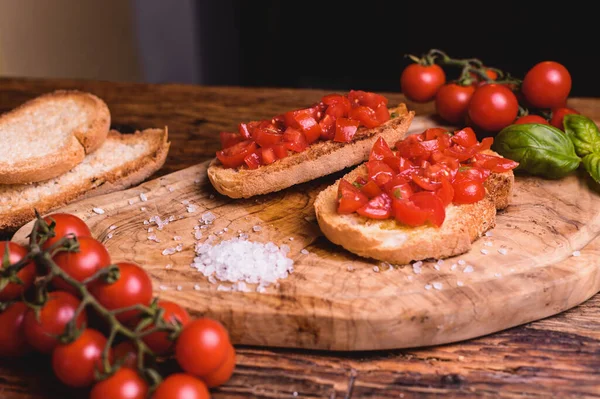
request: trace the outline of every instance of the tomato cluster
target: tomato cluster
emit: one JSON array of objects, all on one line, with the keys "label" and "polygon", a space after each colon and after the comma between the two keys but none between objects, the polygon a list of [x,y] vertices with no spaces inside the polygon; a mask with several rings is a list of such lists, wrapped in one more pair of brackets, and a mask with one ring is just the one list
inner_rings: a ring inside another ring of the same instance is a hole
[{"label": "tomato cluster", "polygon": [[439,228],[445,220],[445,208],[450,204],[468,204],[477,202],[485,197],[484,183],[492,172],[501,173],[514,169],[519,164],[511,160],[484,153],[492,146],[493,138],[488,137],[479,142],[473,130],[468,127],[451,133],[441,128],[430,128],[420,134],[410,135],[395,144],[394,152],[381,137],[374,145],[367,163],[367,176],[358,176],[353,183],[342,178],[338,187],[338,213],[345,214],[354,213],[372,219],[394,219],[402,224],[410,226],[419,226],[428,223]]},{"label": "tomato cluster", "polygon": [[[413,58],[415,62],[407,66],[402,72],[400,82],[402,91],[409,100],[421,103],[434,101],[437,114],[446,121],[452,124],[467,124],[484,133],[496,133],[512,123],[549,123],[563,130],[562,121],[565,113],[578,112],[565,106],[572,86],[571,73],[561,64],[554,61],[543,61],[532,67],[521,81],[497,69],[486,67],[477,59],[456,60],[437,50],[432,50],[421,59]],[[443,66],[462,66],[461,75],[455,80],[448,82]]]},{"label": "tomato cluster", "polygon": [[[235,352],[226,329],[218,322],[209,318],[192,319],[186,310],[174,302],[153,298],[151,278],[141,266],[130,262],[111,263],[110,255],[103,244],[93,238],[86,223],[73,215],[57,213],[43,219],[56,235],[43,242],[36,255],[28,257],[32,249],[10,241],[0,242],[1,271],[6,271],[20,264],[18,272],[0,275],[0,357],[21,356],[34,351],[50,356],[54,373],[61,382],[72,387],[91,387],[91,398],[146,398],[151,392],[154,399],[191,397],[210,398],[208,389],[224,384],[232,375],[235,365]],[[154,361],[174,356],[183,372],[169,376],[162,382],[149,378],[146,366],[148,358],[138,356],[153,354]],[[78,250],[60,247],[59,240],[76,236],[72,241],[79,244]],[[45,254],[53,256],[51,266],[37,260]],[[54,276],[52,267],[60,269],[63,277]],[[98,372],[104,377],[97,381]],[[40,296],[45,298],[40,302],[36,302]],[[155,329],[157,323],[164,327]]]},{"label": "tomato cluster", "polygon": [[310,107],[291,111],[276,116],[269,120],[255,121],[239,124],[237,132],[221,132],[220,137],[222,149],[216,153],[217,158],[226,168],[246,167],[250,169],[256,169],[262,165],[268,165],[291,154],[304,151],[309,145],[320,140],[332,140],[338,142],[351,142],[360,127],[372,128],[377,127],[391,119],[387,106],[388,100],[383,96],[369,92],[351,90],[347,95],[333,94],[324,96],[320,102]]}]

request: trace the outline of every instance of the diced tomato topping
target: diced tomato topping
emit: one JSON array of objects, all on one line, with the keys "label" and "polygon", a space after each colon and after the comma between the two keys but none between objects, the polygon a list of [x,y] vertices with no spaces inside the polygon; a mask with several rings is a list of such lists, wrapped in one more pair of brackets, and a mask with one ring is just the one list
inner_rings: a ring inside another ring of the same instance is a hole
[{"label": "diced tomato topping", "polygon": [[395,174],[393,169],[384,162],[375,160],[367,162],[368,175],[369,179],[375,181],[378,186],[383,186],[391,180]]},{"label": "diced tomato topping", "polygon": [[336,129],[336,118],[328,114],[327,113],[319,123],[321,130],[321,139],[326,140],[331,140],[335,137]]},{"label": "diced tomato topping", "polygon": [[292,151],[297,152],[302,152],[307,148],[308,144],[304,135],[301,131],[290,127],[288,127],[283,135],[283,141],[286,148]]},{"label": "diced tomato topping", "polygon": [[274,153],[278,160],[284,158],[288,156],[288,149],[286,148],[284,143],[280,143],[271,147],[271,148],[274,152]]},{"label": "diced tomato topping", "polygon": [[366,195],[362,193],[359,189],[344,179],[341,179],[338,188],[338,207],[337,211],[341,214],[349,214],[354,212],[363,206],[368,203],[368,199]]},{"label": "diced tomato topping", "polygon": [[334,139],[334,141],[339,142],[351,142],[358,129],[360,122],[346,118],[336,118],[336,129]]},{"label": "diced tomato topping", "polygon": [[229,147],[217,152],[216,156],[223,165],[224,167],[231,168],[235,168],[240,166],[244,164],[244,161],[247,156],[255,152],[257,148],[256,143],[252,140],[244,140]]},{"label": "diced tomato topping", "polygon": [[456,131],[451,139],[451,141],[461,146],[466,147],[470,147],[474,146],[478,143],[477,138],[472,128],[466,126],[466,128]]},{"label": "diced tomato topping", "polygon": [[240,123],[238,126],[238,130],[241,136],[245,139],[250,139],[252,136],[252,130],[257,126],[255,125],[259,123],[257,122],[251,122],[249,123]]},{"label": "diced tomato topping", "polygon": [[431,140],[436,139],[440,137],[448,137],[451,135],[450,134],[446,129],[442,128],[435,127],[433,128],[429,128],[427,129],[423,132],[425,136],[423,140]]},{"label": "diced tomato topping", "polygon": [[428,221],[432,223],[433,225],[438,227],[442,225],[445,218],[445,208],[442,201],[435,193],[431,192],[422,191],[415,194],[411,196],[409,200],[419,208],[428,212]]},{"label": "diced tomato topping", "polygon": [[348,95],[348,98],[353,107],[362,105],[373,109],[377,109],[380,105],[387,106],[388,100],[383,96],[373,93],[363,91],[359,90],[351,90]]},{"label": "diced tomato topping", "polygon": [[220,132],[220,136],[221,148],[224,149],[232,146],[244,140],[244,139],[240,134],[236,133],[224,132]]},{"label": "diced tomato topping", "polygon": [[322,98],[322,102],[327,106],[325,113],[335,118],[343,117],[347,117],[351,109],[351,104],[349,99],[345,96],[337,94],[331,94],[333,95],[328,95]]},{"label": "diced tomato topping", "polygon": [[390,113],[386,105],[381,105],[375,109],[375,117],[380,124],[382,124],[390,120]]},{"label": "diced tomato topping", "polygon": [[399,199],[407,199],[414,194],[414,190],[409,182],[410,180],[398,175],[394,176],[385,186],[385,190],[394,198]]},{"label": "diced tomato topping", "polygon": [[395,157],[394,153],[390,148],[386,141],[381,137],[379,137],[374,144],[370,153],[369,160],[382,160],[387,157]]},{"label": "diced tomato topping", "polygon": [[258,151],[250,154],[245,157],[244,160],[249,169],[257,169],[261,164],[261,159],[259,154]]},{"label": "diced tomato topping", "polygon": [[392,199],[385,193],[381,193],[381,194],[371,199],[370,199],[368,203],[364,205],[356,211],[359,215],[375,219],[386,219],[390,217],[392,213]]},{"label": "diced tomato topping", "polygon": [[480,167],[484,169],[489,169],[491,172],[500,173],[506,172],[515,168],[518,166],[518,163],[509,159],[492,155],[479,153],[474,156],[474,160],[473,164]]},{"label": "diced tomato topping", "polygon": [[434,191],[438,189],[440,187],[441,183],[433,181],[428,177],[418,175],[414,174],[411,179],[420,187],[424,190],[430,191]]},{"label": "diced tomato topping", "polygon": [[430,154],[426,147],[422,145],[422,141],[419,140],[419,138],[412,135],[410,135],[406,138],[396,143],[396,148],[399,156],[410,159],[414,159],[418,161],[425,160],[429,158]]},{"label": "diced tomato topping", "polygon": [[362,184],[361,190],[368,198],[372,198],[382,193],[383,192],[379,186],[373,180],[369,180],[368,182],[363,185]]},{"label": "diced tomato topping", "polygon": [[260,151],[260,158],[263,164],[267,165],[272,163],[275,162],[278,158],[275,153],[273,148],[272,147],[269,147],[265,148],[261,148]]},{"label": "diced tomato topping", "polygon": [[374,110],[368,107],[364,106],[358,106],[351,109],[348,115],[350,119],[356,120],[368,128],[373,128],[379,126],[381,123],[378,121]]},{"label": "diced tomato topping", "polygon": [[283,134],[276,129],[268,128],[258,127],[254,130],[253,135],[254,139],[259,146],[264,147],[268,147],[273,145],[278,144],[283,140]]}]

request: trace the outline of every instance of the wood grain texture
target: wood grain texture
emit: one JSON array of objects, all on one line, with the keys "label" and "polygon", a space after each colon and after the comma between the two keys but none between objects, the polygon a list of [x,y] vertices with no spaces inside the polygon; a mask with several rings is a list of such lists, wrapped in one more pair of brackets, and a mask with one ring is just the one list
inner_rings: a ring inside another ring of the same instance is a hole
[{"label": "wood grain texture", "polygon": [[[450,397],[536,397],[600,398],[600,297],[596,295],[579,306],[555,316],[488,336],[460,343],[419,349],[354,353],[317,352],[281,349],[275,350],[239,347],[236,372],[230,382],[213,393],[214,398],[291,398],[296,391],[299,397],[316,398],[403,397],[407,398]],[[113,126],[125,131],[168,123],[173,141],[172,150],[165,166],[157,175],[163,175],[195,164],[211,157],[218,145],[216,134],[219,129],[232,129],[240,120],[239,115],[271,116],[269,110],[285,110],[287,106],[299,107],[318,99],[324,90],[287,90],[198,87],[174,85],[147,85],[58,80],[0,79],[0,111],[6,111],[35,96],[55,89],[70,88],[90,91],[101,96],[108,104],[113,116]],[[60,385],[52,375],[47,357],[35,356],[20,361],[0,359],[0,398],[84,398],[87,392],[71,390]],[[596,120],[600,119],[600,99],[570,99],[568,104]],[[408,104],[418,115],[433,111],[432,105]],[[403,101],[402,95],[389,93],[390,101]]]}]

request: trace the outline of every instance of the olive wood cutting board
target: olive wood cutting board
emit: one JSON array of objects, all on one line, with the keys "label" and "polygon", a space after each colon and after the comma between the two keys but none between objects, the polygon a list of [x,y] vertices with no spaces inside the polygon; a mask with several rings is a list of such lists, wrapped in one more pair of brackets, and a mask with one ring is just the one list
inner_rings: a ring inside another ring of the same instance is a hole
[{"label": "olive wood cutting board", "polygon": [[[155,294],[183,305],[195,316],[206,315],[220,320],[228,329],[235,344],[334,350],[369,350],[426,346],[469,339],[556,314],[583,302],[600,290],[600,208],[600,196],[594,183],[582,175],[574,175],[555,181],[520,176],[516,179],[511,205],[497,216],[497,226],[474,244],[471,252],[439,262],[427,261],[420,268],[410,265],[390,265],[358,257],[331,243],[321,234],[314,216],[313,202],[318,192],[344,174],[339,173],[276,193],[245,200],[235,200],[217,194],[206,177],[207,163],[202,163],[126,190],[88,199],[68,205],[60,210],[78,215],[88,223],[94,235],[106,245],[114,262],[128,260],[144,266],[153,279]],[[219,240],[235,238],[241,230],[252,241],[289,245],[295,272],[260,293],[249,283],[250,292],[222,290],[231,283],[212,282],[190,266],[195,255],[194,227],[207,211],[217,216],[214,222],[202,230],[201,243],[213,232]],[[161,230],[150,233],[144,221],[156,216],[175,219]],[[410,131],[418,132],[433,121],[418,116],[413,123]],[[14,239],[23,242],[32,227],[30,223],[18,231]],[[182,244],[181,251],[165,256],[163,250]],[[155,234],[160,242],[148,240],[150,234]],[[103,215],[93,212],[94,207],[104,210]]]}]

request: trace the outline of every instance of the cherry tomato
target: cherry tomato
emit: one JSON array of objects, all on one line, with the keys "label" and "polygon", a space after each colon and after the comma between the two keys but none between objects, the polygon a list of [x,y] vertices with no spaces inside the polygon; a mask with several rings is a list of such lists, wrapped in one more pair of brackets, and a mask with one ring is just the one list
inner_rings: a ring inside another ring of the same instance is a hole
[{"label": "cherry tomato", "polygon": [[477,202],[481,200],[485,197],[485,189],[483,183],[479,181],[475,180],[461,180],[453,182],[454,193],[454,197],[453,202],[459,204],[468,204]]},{"label": "cherry tomato", "polygon": [[553,126],[559,129],[564,131],[564,127],[563,122],[565,115],[570,114],[580,114],[580,112],[571,108],[563,107],[561,108],[557,108],[552,111],[552,117],[550,123]]},{"label": "cherry tomato", "polygon": [[48,248],[63,237],[69,234],[73,234],[77,237],[90,236],[92,235],[90,229],[84,221],[75,215],[63,213],[54,213],[43,218],[44,221],[49,224],[53,221],[57,224],[54,228],[55,236],[46,240],[42,246],[43,250]]},{"label": "cherry tomato", "polygon": [[[21,280],[22,284],[16,283],[9,283],[2,289],[0,289],[0,301],[7,301],[19,298],[33,283],[36,272],[34,262],[28,262],[26,266],[15,275]],[[8,264],[13,265],[27,256],[27,249],[21,245],[10,241],[0,241],[0,268],[3,268],[4,259],[7,254],[7,248],[8,250]]]},{"label": "cherry tomato", "polygon": [[[188,312],[179,305],[173,302],[165,300],[160,300],[157,305],[160,308],[164,309],[163,319],[169,323],[180,323],[183,327],[189,323],[190,319]],[[143,340],[154,353],[158,355],[165,355],[173,351],[174,345],[173,341],[169,340],[167,332],[155,332],[144,337]],[[145,329],[153,328],[154,323]]]},{"label": "cherry tomato", "polygon": [[[95,379],[95,371],[103,370],[102,363],[102,352],[106,344],[106,338],[98,331],[91,329],[85,329],[76,340],[70,343],[58,345],[52,355],[52,365],[54,372],[60,381],[66,385],[73,387],[86,387],[92,384]],[[108,359],[112,361],[112,351]]]},{"label": "cherry tomato", "polygon": [[385,193],[382,193],[377,196],[369,200],[369,202],[355,211],[360,215],[374,219],[386,219],[390,217],[392,213],[392,200],[389,195]]},{"label": "cherry tomato", "polygon": [[[145,270],[136,264],[127,262],[121,262],[116,264],[120,271],[120,276],[118,280],[111,284],[100,279],[96,280],[90,284],[89,290],[94,297],[105,307],[109,310],[114,310],[128,307],[139,304],[148,306],[152,299],[152,282]],[[137,312],[133,310],[117,314],[117,319],[124,323],[136,316]]]},{"label": "cherry tomato", "polygon": [[462,86],[454,83],[450,83],[442,86],[437,93],[435,100],[436,113],[447,122],[455,124],[462,123],[465,119],[469,102],[472,96],[475,91],[475,87],[471,85],[466,86]]},{"label": "cherry tomato", "polygon": [[[42,353],[50,354],[59,343],[57,337],[64,333],[67,323],[72,320],[78,307],[81,303],[79,299],[67,292],[61,291],[49,292],[46,303],[37,311],[30,308],[25,317],[24,324],[24,330],[25,336],[29,344],[35,349]],[[84,310],[80,313],[76,323],[79,328],[88,321]]]},{"label": "cherry tomato", "polygon": [[515,168],[519,165],[519,163],[509,159],[492,155],[485,154],[479,153],[474,156],[474,160],[473,164],[482,168],[487,169],[495,173],[501,173],[506,172]]},{"label": "cherry tomato", "polygon": [[15,302],[7,307],[4,311],[0,312],[0,357],[16,357],[24,355],[32,350],[25,337],[23,324],[26,314],[29,308],[24,302]]},{"label": "cherry tomato", "polygon": [[204,382],[188,374],[180,373],[169,375],[161,384],[160,384],[152,396],[152,399],[210,399],[210,394]]},{"label": "cherry tomato", "polygon": [[413,63],[406,67],[402,72],[400,81],[401,85],[401,91],[409,100],[420,103],[431,101],[436,95],[440,87],[446,83],[446,76],[444,71],[438,64],[428,65],[421,65],[417,63]]},{"label": "cherry tomato", "polygon": [[199,318],[189,323],[183,328],[177,341],[175,350],[177,362],[184,371],[196,376],[201,377],[215,371],[223,364],[227,357],[228,348],[231,344],[227,330],[218,321],[208,318]]},{"label": "cherry tomato", "polygon": [[513,123],[516,124],[526,124],[533,123],[544,124],[548,125],[549,123],[547,120],[542,117],[538,115],[527,115],[519,118]]},{"label": "cherry tomato", "polygon": [[244,159],[250,154],[257,150],[256,143],[252,140],[244,140],[233,145],[227,148],[221,150],[216,153],[216,156],[225,168],[235,168],[240,166],[244,163]]},{"label": "cherry tomato", "polygon": [[[95,274],[99,270],[110,265],[111,261],[110,256],[105,246],[100,242],[92,237],[78,237],[79,247],[79,252],[60,252],[54,256],[53,261],[70,276],[79,282],[81,282]],[[51,281],[55,288],[69,292],[78,296],[77,290],[61,278],[57,277]]]},{"label": "cherry tomato", "polygon": [[236,356],[234,347],[230,345],[225,362],[215,371],[201,378],[206,384],[210,388],[217,387],[222,385],[226,383],[231,377],[234,371],[236,362]]},{"label": "cherry tomato", "polygon": [[431,192],[424,191],[422,192],[418,192],[411,196],[409,200],[419,208],[422,210],[426,210],[429,214],[428,219],[433,225],[438,227],[442,225],[445,218],[445,209],[442,200],[436,194]]},{"label": "cherry tomato", "polygon": [[149,387],[147,383],[134,369],[122,367],[109,377],[95,384],[90,393],[90,399],[103,399],[107,398],[116,399],[146,399]]},{"label": "cherry tomato", "polygon": [[557,62],[551,61],[544,61],[537,64],[526,73],[522,85],[521,90],[526,100],[532,107],[539,108],[555,108],[564,106],[571,90],[572,82],[570,74],[566,67]]},{"label": "cherry tomato", "polygon": [[343,214],[347,214],[355,212],[356,210],[364,205],[368,202],[368,197],[363,193],[356,187],[345,179],[341,179],[338,188],[338,206],[337,211]]},{"label": "cherry tomato", "polygon": [[135,369],[137,366],[137,350],[135,346],[132,341],[124,341],[113,347],[113,353],[115,361],[122,361],[122,366],[131,368]]},{"label": "cherry tomato", "polygon": [[474,93],[468,107],[468,115],[475,124],[486,131],[496,132],[513,123],[517,116],[518,112],[518,102],[514,93],[509,89],[502,85],[496,84],[488,84],[478,88]]},{"label": "cherry tomato", "polygon": [[371,151],[369,156],[369,160],[382,160],[387,157],[394,157],[394,154],[387,143],[383,138],[384,137],[379,137],[377,141],[374,144]]}]

